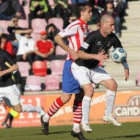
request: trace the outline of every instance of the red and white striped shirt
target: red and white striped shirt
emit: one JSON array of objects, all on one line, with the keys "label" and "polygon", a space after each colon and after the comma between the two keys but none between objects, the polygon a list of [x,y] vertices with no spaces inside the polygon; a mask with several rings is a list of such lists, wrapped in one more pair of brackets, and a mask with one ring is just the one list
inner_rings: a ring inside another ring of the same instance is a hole
[{"label": "red and white striped shirt", "polygon": [[[63,31],[59,32],[59,35],[63,38],[68,37],[69,43],[69,48],[70,48],[76,51],[76,53],[79,49],[84,40],[88,34],[89,33],[87,23],[81,19],[79,19],[73,22],[64,29]],[[68,55],[67,59],[70,60],[68,59],[72,59],[72,58],[68,53]]]}]

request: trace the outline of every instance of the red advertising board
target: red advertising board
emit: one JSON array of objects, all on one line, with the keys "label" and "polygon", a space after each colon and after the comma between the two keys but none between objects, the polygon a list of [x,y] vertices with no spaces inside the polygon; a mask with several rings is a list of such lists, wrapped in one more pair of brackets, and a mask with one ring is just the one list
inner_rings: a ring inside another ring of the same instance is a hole
[{"label": "red advertising board", "polygon": [[[114,109],[114,114],[120,122],[131,122],[140,121],[140,91],[123,91],[121,92],[117,92],[117,94]],[[97,92],[92,99],[91,103],[90,118],[90,123],[104,123],[102,119],[104,113],[106,100],[106,96],[105,92]],[[64,106],[51,118],[50,125],[59,125],[72,124],[73,122],[73,115],[72,110],[74,96],[73,96],[69,103],[68,103]],[[51,104],[56,98],[60,96],[59,94],[53,94],[51,95],[27,95],[21,96],[21,100],[22,104],[31,104],[35,106],[40,106],[44,107],[45,111],[47,111]],[[13,127],[21,127],[36,126],[40,126],[40,116],[36,113],[20,113],[20,117],[18,119],[14,119],[13,123]],[[1,105],[0,106],[0,124],[4,121],[7,112],[6,112],[5,108]],[[0,125],[0,129],[2,126]]]}]

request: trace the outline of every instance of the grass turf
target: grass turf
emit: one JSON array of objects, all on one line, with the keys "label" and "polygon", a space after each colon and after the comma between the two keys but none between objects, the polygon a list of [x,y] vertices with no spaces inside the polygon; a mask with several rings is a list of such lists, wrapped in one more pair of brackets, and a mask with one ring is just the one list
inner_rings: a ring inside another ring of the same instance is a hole
[{"label": "grass turf", "polygon": [[[77,138],[73,138],[70,134],[72,127],[73,126],[51,126],[50,129],[50,134],[48,135],[43,135],[41,130],[40,127],[32,127],[20,128],[4,129],[0,129],[0,140],[77,140]],[[84,136],[89,140],[140,140],[140,122],[136,122],[138,123],[122,123],[124,124],[120,127],[116,127],[111,124],[94,124],[90,126],[93,128],[93,132],[91,133],[85,133],[84,131]]]}]

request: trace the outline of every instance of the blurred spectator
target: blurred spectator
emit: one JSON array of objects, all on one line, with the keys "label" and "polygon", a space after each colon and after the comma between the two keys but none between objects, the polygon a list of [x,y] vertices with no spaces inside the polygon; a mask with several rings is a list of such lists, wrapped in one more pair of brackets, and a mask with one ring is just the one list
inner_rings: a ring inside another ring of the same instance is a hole
[{"label": "blurred spectator", "polygon": [[72,4],[75,3],[82,3],[88,1],[86,0],[71,0]]},{"label": "blurred spectator", "polygon": [[107,2],[105,11],[101,14],[103,15],[106,14],[108,14],[114,17],[115,21],[115,33],[117,37],[120,37],[121,35],[121,20],[119,14],[119,12],[118,11],[114,9],[113,4],[112,2]]},{"label": "blurred spectator", "polygon": [[25,36],[21,37],[21,38],[19,42],[19,47],[16,58],[17,61],[28,61],[32,67],[32,64],[34,60],[34,55],[35,45],[35,41],[32,37],[31,39],[31,31],[27,32],[29,33],[25,33]]},{"label": "blurred spectator", "polygon": [[6,34],[3,34],[0,39],[0,48],[6,51],[13,56],[15,55],[14,52],[14,50],[12,45],[10,41],[8,41],[7,36]]},{"label": "blurred spectator", "polygon": [[47,38],[47,32],[46,31],[42,31],[40,34],[41,36],[41,40],[37,41],[35,49],[35,61],[37,61],[50,60],[51,58],[52,53],[53,55],[54,50],[54,46],[52,41],[48,39]]},{"label": "blurred spectator", "polygon": [[91,4],[93,8],[93,13],[94,13],[92,17],[90,22],[96,23],[99,29],[99,24],[100,16],[104,10],[105,9],[106,1],[107,0],[89,0],[89,1]]},{"label": "blurred spectator", "polygon": [[24,13],[23,10],[22,6],[20,5],[19,0],[0,0],[0,20],[10,20],[15,16],[18,18],[23,18]]},{"label": "blurred spectator", "polygon": [[117,10],[119,13],[120,19],[121,17],[121,21],[123,24],[124,20],[124,16],[126,15],[126,7],[127,9],[126,3],[122,0],[114,0],[113,3],[115,10]]},{"label": "blurred spectator", "polygon": [[18,50],[19,42],[19,41],[23,34],[27,32],[31,32],[33,30],[31,29],[25,29],[18,26],[18,18],[17,17],[13,17],[11,20],[10,26],[9,24],[7,31],[8,29],[9,35],[8,40],[10,40],[11,41],[13,46]]},{"label": "blurred spectator", "polygon": [[[55,37],[60,31],[54,24],[50,24],[46,26],[46,28],[48,39],[50,39],[53,43],[55,47],[58,45],[55,41],[54,39]],[[69,43],[66,37],[65,39],[64,37],[64,41],[67,45]]]},{"label": "blurred spectator", "polygon": [[54,39],[55,37],[60,31],[54,24],[50,24],[46,26],[47,36],[47,38],[51,40],[56,47],[57,44]]},{"label": "blurred spectator", "polygon": [[30,6],[29,9],[30,7],[29,22],[29,28],[31,28],[31,25],[32,19],[37,18],[44,18],[47,22],[48,20],[51,16],[51,9],[49,5],[48,0],[31,0],[30,2]]},{"label": "blurred spectator", "polygon": [[56,17],[61,17],[63,19],[64,23],[63,28],[67,27],[67,26],[69,23],[69,19],[71,15],[71,13],[70,8],[69,8],[67,3],[69,3],[65,0],[66,1],[60,0],[54,0],[55,4],[56,4],[54,9],[53,10],[53,15],[51,16]]}]

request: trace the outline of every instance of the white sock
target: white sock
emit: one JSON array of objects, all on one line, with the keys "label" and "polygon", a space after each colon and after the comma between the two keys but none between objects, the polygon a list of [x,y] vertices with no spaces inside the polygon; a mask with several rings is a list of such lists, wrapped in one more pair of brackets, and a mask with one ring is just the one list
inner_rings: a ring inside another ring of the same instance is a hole
[{"label": "white sock", "polygon": [[45,114],[45,112],[43,108],[39,106],[40,107],[36,107],[36,111],[39,115],[40,113],[40,117],[41,116]]},{"label": "white sock", "polygon": [[74,123],[73,126],[73,131],[76,132],[80,132],[80,124],[78,123]]},{"label": "white sock", "polygon": [[115,96],[116,96],[115,91],[107,90],[106,95],[107,93],[106,100],[106,106],[105,115],[108,116],[112,115],[113,109],[114,108]]},{"label": "white sock", "polygon": [[32,106],[34,105],[28,104],[23,104],[22,106],[23,112],[36,112],[36,107]]},{"label": "white sock", "polygon": [[45,115],[43,117],[43,121],[45,122],[49,122],[50,117],[46,112]]},{"label": "white sock", "polygon": [[42,107],[34,107],[33,105],[29,104],[23,104],[22,106],[23,112],[36,112],[41,115],[45,114],[44,109],[43,111]]},{"label": "white sock", "polygon": [[90,107],[91,99],[91,97],[85,96],[84,97],[82,103],[82,123],[87,124],[89,123]]}]

